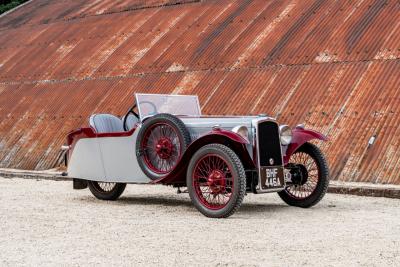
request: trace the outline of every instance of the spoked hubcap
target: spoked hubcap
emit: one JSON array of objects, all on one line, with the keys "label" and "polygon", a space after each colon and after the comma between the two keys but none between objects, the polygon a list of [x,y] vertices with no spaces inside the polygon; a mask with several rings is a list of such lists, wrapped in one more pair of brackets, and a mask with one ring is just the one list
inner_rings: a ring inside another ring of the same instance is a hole
[{"label": "spoked hubcap", "polygon": [[214,154],[210,155],[206,155],[197,161],[193,174],[193,186],[197,196],[201,203],[208,208],[216,210],[225,207],[230,200],[232,196],[234,185],[231,168],[225,160],[221,156]]},{"label": "spoked hubcap", "polygon": [[225,189],[226,180],[225,179],[225,174],[220,170],[213,170],[208,177],[207,181],[207,185],[208,185],[210,189],[213,194],[218,194],[224,191]]},{"label": "spoked hubcap", "polygon": [[116,184],[116,183],[101,182],[97,182],[98,188],[101,191],[105,192],[109,192],[113,190]]},{"label": "spoked hubcap", "polygon": [[291,156],[290,164],[294,165],[297,170],[293,180],[293,184],[286,188],[286,191],[293,197],[299,199],[304,199],[310,196],[315,190],[317,186],[319,179],[319,168],[315,159],[308,154],[303,152],[297,152]]},{"label": "spoked hubcap", "polygon": [[144,161],[150,170],[156,173],[161,174],[165,174],[169,172],[174,168],[178,161],[181,155],[181,141],[179,137],[178,133],[176,129],[170,125],[166,123],[157,123],[145,131],[143,142],[142,146]]},{"label": "spoked hubcap", "polygon": [[168,138],[164,137],[158,141],[155,149],[157,153],[158,156],[163,159],[167,159],[171,157],[174,148],[172,142]]}]

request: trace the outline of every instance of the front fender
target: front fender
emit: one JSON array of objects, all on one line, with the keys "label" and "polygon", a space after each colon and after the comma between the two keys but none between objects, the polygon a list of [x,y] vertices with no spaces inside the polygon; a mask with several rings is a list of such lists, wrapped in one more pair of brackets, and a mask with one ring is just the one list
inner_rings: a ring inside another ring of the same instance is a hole
[{"label": "front fender", "polygon": [[293,134],[291,143],[287,146],[286,152],[284,156],[284,164],[287,164],[292,154],[300,147],[305,143],[309,141],[314,139],[318,139],[323,141],[327,141],[329,139],[324,135],[316,131],[306,129],[296,128],[292,130],[292,134]]},{"label": "front fender", "polygon": [[234,150],[241,160],[245,168],[254,168],[254,164],[245,146],[250,143],[245,139],[239,135],[231,131],[221,130],[223,129],[218,129],[210,132],[204,135],[192,142],[184,153],[181,159],[175,168],[167,176],[154,181],[151,183],[172,184],[186,184],[186,176],[187,168],[192,157],[196,152],[199,149],[204,146],[209,144],[216,143],[222,144],[227,146]]}]

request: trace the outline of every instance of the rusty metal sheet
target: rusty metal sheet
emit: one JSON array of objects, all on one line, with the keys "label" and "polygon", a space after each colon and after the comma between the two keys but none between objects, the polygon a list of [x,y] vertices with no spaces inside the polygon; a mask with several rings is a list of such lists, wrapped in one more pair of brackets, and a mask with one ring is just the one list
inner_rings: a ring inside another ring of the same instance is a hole
[{"label": "rusty metal sheet", "polygon": [[202,0],[152,0],[148,1],[130,0],[65,1],[33,0],[23,7],[0,18],[0,166],[28,169],[45,169],[57,166],[61,161],[60,147],[68,131],[86,124],[88,116],[95,112],[109,112],[122,116],[131,103],[135,92],[198,94],[201,101],[203,112],[207,114],[251,114],[266,113],[276,117],[280,122],[292,125],[302,123],[329,136],[329,141],[321,145],[331,167],[332,178],[337,180],[400,184],[400,115],[400,3],[396,1],[355,0],[351,1],[305,0]]}]

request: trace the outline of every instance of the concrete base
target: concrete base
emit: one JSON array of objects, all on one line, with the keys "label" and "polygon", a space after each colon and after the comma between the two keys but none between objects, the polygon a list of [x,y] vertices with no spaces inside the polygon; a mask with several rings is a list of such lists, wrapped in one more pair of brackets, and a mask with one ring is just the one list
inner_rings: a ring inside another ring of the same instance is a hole
[{"label": "concrete base", "polygon": [[400,198],[400,185],[375,184],[369,183],[347,182],[331,181],[328,190],[329,193],[347,194],[376,197]]},{"label": "concrete base", "polygon": [[72,180],[72,179],[68,177],[62,176],[62,172],[58,171],[54,169],[42,171],[23,170],[15,169],[5,169],[0,168],[0,177],[7,178],[15,178],[32,179],[43,180],[41,179],[49,180],[64,181],[68,180]]}]

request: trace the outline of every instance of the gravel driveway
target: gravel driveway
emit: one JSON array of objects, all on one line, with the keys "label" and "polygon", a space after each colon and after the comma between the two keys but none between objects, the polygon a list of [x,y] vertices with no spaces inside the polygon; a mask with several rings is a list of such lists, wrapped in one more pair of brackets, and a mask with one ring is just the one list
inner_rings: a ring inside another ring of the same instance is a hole
[{"label": "gravel driveway", "polygon": [[108,202],[96,200],[88,190],[72,190],[72,182],[0,178],[0,265],[104,265],[144,266],[153,265],[169,266],[173,265],[200,266],[352,266],[356,265],[371,266],[399,266],[400,258],[400,199],[374,198],[329,194],[315,207],[308,210],[286,206],[276,194],[247,195],[241,209],[228,219],[208,219],[194,209],[187,194],[176,195],[176,189],[161,186],[129,185],[119,202]]}]

